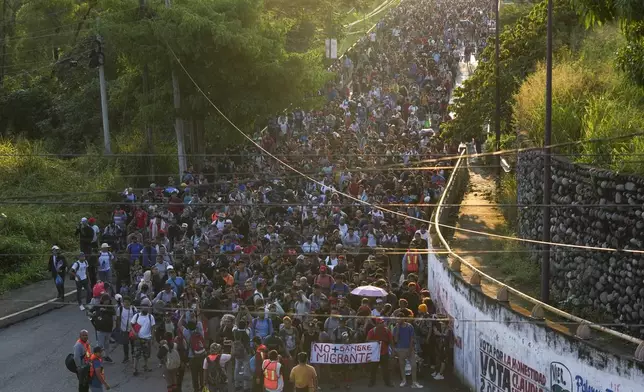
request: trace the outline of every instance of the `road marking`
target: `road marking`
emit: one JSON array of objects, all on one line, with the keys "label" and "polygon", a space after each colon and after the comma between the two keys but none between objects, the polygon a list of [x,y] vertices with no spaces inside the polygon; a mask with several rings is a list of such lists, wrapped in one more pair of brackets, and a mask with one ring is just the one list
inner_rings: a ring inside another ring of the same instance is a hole
[{"label": "road marking", "polygon": [[[0,322],[7,320],[11,318],[30,311],[43,307],[47,305],[55,302],[59,300],[59,298],[54,298],[36,305],[31,307],[17,312],[0,318]],[[77,290],[73,290],[65,294],[65,296],[76,294]]]}]

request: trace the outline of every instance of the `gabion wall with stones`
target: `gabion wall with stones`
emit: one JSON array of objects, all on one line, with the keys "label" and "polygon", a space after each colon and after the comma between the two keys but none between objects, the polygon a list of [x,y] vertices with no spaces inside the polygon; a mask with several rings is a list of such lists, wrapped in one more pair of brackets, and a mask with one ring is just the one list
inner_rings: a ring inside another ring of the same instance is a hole
[{"label": "gabion wall with stones", "polygon": [[[552,161],[552,202],[550,227],[552,242],[628,250],[644,250],[644,177],[621,175],[610,171],[574,164],[553,156]],[[552,246],[551,259],[551,288],[553,297],[575,309],[604,310],[618,323],[635,324],[644,324],[644,254],[594,250],[590,251]],[[541,152],[531,151],[519,154],[517,169],[517,195],[519,207],[519,235],[523,238],[542,240],[543,158]],[[538,252],[531,255],[537,263],[542,258]],[[644,328],[632,327],[633,331],[644,335]]]}]

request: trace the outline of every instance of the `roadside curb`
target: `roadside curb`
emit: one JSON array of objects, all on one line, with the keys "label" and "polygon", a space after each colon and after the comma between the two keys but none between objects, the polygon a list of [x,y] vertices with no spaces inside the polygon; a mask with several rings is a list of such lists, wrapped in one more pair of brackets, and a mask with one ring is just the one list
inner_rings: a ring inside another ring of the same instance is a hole
[{"label": "roadside curb", "polygon": [[[30,307],[12,314],[0,318],[0,329],[3,329],[13,325],[41,315],[56,309],[66,306],[66,304],[61,304],[58,298],[53,298],[49,300]],[[66,293],[64,297],[66,301],[73,298],[77,291],[73,290]]]}]

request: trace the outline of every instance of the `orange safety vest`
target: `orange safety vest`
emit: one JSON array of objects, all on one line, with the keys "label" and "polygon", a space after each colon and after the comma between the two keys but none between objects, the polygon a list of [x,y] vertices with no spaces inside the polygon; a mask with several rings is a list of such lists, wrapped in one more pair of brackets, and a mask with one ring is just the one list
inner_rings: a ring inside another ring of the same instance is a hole
[{"label": "orange safety vest", "polygon": [[103,360],[104,359],[100,358],[94,354],[92,354],[89,360],[90,360],[91,365],[90,366],[89,377],[90,379],[94,377],[95,371],[94,367],[93,362],[95,359],[99,359],[102,368],[102,364]]},{"label": "orange safety vest", "polygon": [[264,387],[267,389],[276,390],[279,384],[278,382],[279,376],[278,371],[278,367],[279,361],[273,361],[265,359],[262,366],[264,375]]},{"label": "orange safety vest", "polygon": [[78,338],[77,342],[84,346],[85,352],[85,354],[83,358],[84,363],[89,361],[92,354],[91,353],[91,347],[89,343],[88,342],[84,342],[79,339]]},{"label": "orange safety vest", "polygon": [[414,272],[418,272],[419,268],[419,255],[414,253],[409,253],[408,251],[407,256],[407,272],[413,273]]}]

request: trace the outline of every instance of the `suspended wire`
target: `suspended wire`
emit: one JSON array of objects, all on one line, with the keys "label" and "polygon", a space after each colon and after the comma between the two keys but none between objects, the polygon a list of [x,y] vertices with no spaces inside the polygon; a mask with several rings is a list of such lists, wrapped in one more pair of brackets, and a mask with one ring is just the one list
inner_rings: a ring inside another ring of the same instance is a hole
[{"label": "suspended wire", "polygon": [[[95,19],[89,18],[85,20],[80,20],[70,23],[64,24],[54,27],[32,31],[30,33],[32,34],[14,36],[10,38],[15,41],[23,39],[27,39],[28,40],[33,39],[53,36],[67,34],[72,33],[76,33],[76,29],[70,32],[60,32],[51,34],[37,35],[33,34],[52,31],[54,31],[64,27],[75,26],[77,27],[79,23],[87,24],[91,24],[96,23]],[[135,7],[120,10],[101,12],[98,14],[101,16],[109,16],[140,9],[140,5]],[[88,31],[93,29],[85,27],[78,30],[79,31]]]},{"label": "suspended wire", "polygon": [[[41,67],[31,69],[27,70],[23,70],[12,73],[8,73],[3,76],[8,77],[13,77],[24,74],[30,74],[36,71],[38,71],[42,69],[50,68],[57,65],[62,64],[65,62],[62,60],[58,60],[60,61],[50,63]],[[91,51],[91,49],[90,49],[83,52],[77,53],[76,53],[72,56],[80,56],[84,54],[92,52]],[[11,95],[11,93],[9,93],[2,96],[0,96],[0,98],[5,98]]]},{"label": "suspended wire", "polygon": [[[417,203],[413,204],[403,203],[380,203],[358,202],[354,204],[346,203],[313,204],[305,202],[259,203],[229,202],[201,202],[189,204],[167,202],[141,201],[132,202],[128,201],[77,201],[23,200],[19,197],[3,196],[4,200],[0,200],[0,205],[50,205],[73,206],[126,206],[131,205],[136,207],[149,206],[170,206],[187,208],[192,207],[218,207],[235,206],[252,208],[271,207],[294,207],[299,206],[323,208],[328,207],[353,207],[362,205],[388,213],[392,213],[425,223],[429,221],[402,214],[389,211],[386,207],[412,208],[419,207],[438,207],[439,203]],[[632,205],[610,204],[603,205],[585,204],[573,205],[551,204],[547,207],[568,209],[579,208],[644,208],[640,205]],[[542,208],[547,205],[539,204],[515,204],[496,203],[492,204],[467,204],[471,207],[515,207],[524,209],[533,208]],[[441,207],[461,207],[463,204],[442,204]],[[44,197],[57,197],[64,196],[64,194],[52,194]]]},{"label": "suspended wire", "polygon": [[[343,315],[331,313],[316,313],[300,314],[292,312],[274,312],[262,310],[258,311],[248,311],[239,310],[236,312],[229,310],[198,308],[168,307],[153,305],[149,307],[140,306],[135,308],[140,311],[145,309],[158,314],[176,311],[185,312],[191,312],[201,314],[220,314],[229,315],[234,318],[239,312],[246,313],[253,317],[259,315],[297,318],[314,319],[318,317],[350,319],[370,319],[381,318],[387,321],[393,321],[402,320],[414,322],[425,321],[471,323],[519,324],[527,324],[548,325],[554,322],[559,325],[572,326],[579,326],[579,322],[553,320],[539,320],[535,319],[527,320],[512,320],[470,319],[451,318],[439,313],[434,317],[421,318],[388,316],[362,316],[355,314],[347,315]],[[591,326],[598,326],[628,328],[644,327],[644,324],[602,323],[595,323],[589,322],[584,324]],[[48,304],[64,306],[78,306],[76,302],[64,302],[59,300],[47,301]],[[115,304],[88,304],[87,306],[98,308],[117,308],[121,305]],[[0,299],[0,302],[24,302],[28,303],[39,302],[42,300],[4,299]],[[270,306],[273,302],[268,302],[265,306]],[[413,314],[418,314],[414,310]]]},{"label": "suspended wire", "polygon": [[[321,186],[326,186],[326,185],[301,172],[275,156],[265,149],[240,129],[216,106],[205,92],[201,88],[190,74],[167,42],[165,43],[174,58],[195,87],[206,99],[213,107],[229,124],[254,145],[269,156],[290,170],[300,175]],[[450,225],[442,224],[438,224],[440,226],[454,230],[496,238],[499,238],[536,244],[591,250],[614,252],[623,252],[637,254],[644,254],[644,250],[622,249],[603,247],[579,245],[547,242],[507,236],[466,229]],[[583,141],[576,141],[551,145],[551,147],[556,147],[564,145],[570,145],[593,142],[598,142],[621,139],[631,137],[644,135],[644,131],[627,135],[623,135],[607,138],[595,139],[591,139]],[[374,207],[386,212],[430,225],[433,223],[428,220],[416,217],[399,212],[380,207]],[[373,207],[374,206],[370,203],[337,190],[336,193],[362,204]],[[463,157],[475,157],[501,155],[502,151],[466,156]],[[542,148],[527,148],[525,149],[515,149],[516,152],[536,150]],[[440,159],[425,161],[426,162],[437,162],[442,160]]]}]

